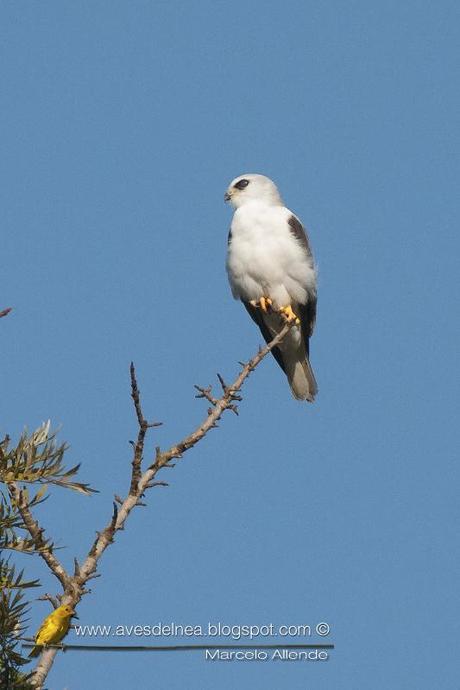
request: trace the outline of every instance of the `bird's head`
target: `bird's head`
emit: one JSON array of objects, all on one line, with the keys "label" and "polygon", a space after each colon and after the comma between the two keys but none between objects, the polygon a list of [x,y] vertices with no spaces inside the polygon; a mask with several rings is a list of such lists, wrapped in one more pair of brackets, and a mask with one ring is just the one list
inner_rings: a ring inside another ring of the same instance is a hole
[{"label": "bird's head", "polygon": [[256,174],[243,174],[232,180],[225,194],[224,198],[226,202],[230,202],[235,209],[247,203],[257,201],[272,205],[281,206],[283,203],[277,188],[273,181],[264,175]]},{"label": "bird's head", "polygon": [[75,610],[69,605],[62,605],[55,610],[55,614],[56,616],[64,618],[77,617]]}]

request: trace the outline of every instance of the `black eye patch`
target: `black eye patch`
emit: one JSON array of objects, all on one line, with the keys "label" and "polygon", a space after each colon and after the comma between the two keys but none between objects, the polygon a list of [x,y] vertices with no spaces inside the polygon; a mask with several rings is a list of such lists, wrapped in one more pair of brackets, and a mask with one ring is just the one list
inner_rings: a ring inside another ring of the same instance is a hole
[{"label": "black eye patch", "polygon": [[248,186],[249,182],[250,181],[246,179],[242,179],[235,183],[234,188],[241,190]]}]

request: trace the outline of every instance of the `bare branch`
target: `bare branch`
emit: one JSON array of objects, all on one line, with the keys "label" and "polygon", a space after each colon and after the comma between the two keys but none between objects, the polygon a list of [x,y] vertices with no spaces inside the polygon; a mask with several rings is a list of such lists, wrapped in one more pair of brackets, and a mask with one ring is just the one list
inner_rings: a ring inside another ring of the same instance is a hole
[{"label": "bare branch", "polygon": [[161,426],[160,422],[149,423],[144,416],[140,400],[140,393],[137,382],[135,368],[132,361],[130,367],[131,389],[131,395],[134,405],[139,428],[137,440],[133,445],[134,449],[134,453],[132,463],[132,472],[130,490],[130,495],[135,495],[142,472],[141,463],[142,465],[143,452],[146,432],[150,428]]},{"label": "bare branch", "polygon": [[[211,403],[212,407],[208,409],[206,418],[195,430],[176,444],[164,451],[157,447],[153,464],[142,474],[141,466],[147,429],[159,424],[148,424],[142,410],[134,365],[130,365],[131,385],[131,396],[133,400],[139,428],[137,440],[134,444],[134,453],[129,493],[125,499],[115,496],[111,519],[103,530],[97,533],[85,560],[75,571],[74,577],[69,578],[62,567],[51,560],[48,565],[56,575],[58,566],[62,568],[63,574],[62,584],[65,592],[61,599],[62,604],[69,604],[75,607],[85,593],[89,592],[85,586],[88,581],[99,576],[97,569],[99,560],[106,549],[114,540],[115,533],[123,529],[126,521],[133,508],[144,504],[140,500],[148,489],[157,486],[167,486],[166,482],[154,480],[160,469],[175,467],[171,460],[181,458],[184,452],[191,448],[204,438],[211,429],[215,428],[226,409],[237,413],[235,402],[241,400],[239,392],[250,374],[270,352],[276,346],[282,341],[294,324],[287,322],[277,336],[246,363],[241,363],[242,368],[234,382],[228,386],[220,375],[218,376],[223,392],[221,398],[215,398],[211,392],[211,388],[202,388],[195,386],[199,393],[196,397],[203,397]],[[33,683],[36,690],[40,690],[52,666],[57,649],[47,648],[42,653],[34,673]],[[28,521],[32,520],[31,534],[38,534],[40,529],[31,516],[27,516]]]},{"label": "bare branch", "polygon": [[[226,386],[222,397],[216,400],[213,408],[209,410],[206,418],[199,427],[181,441],[164,452],[157,446],[155,461],[141,476],[136,485],[135,493],[131,493],[132,485],[129,494],[119,507],[117,516],[115,521],[112,519],[102,532],[98,533],[85,561],[81,568],[81,574],[80,579],[83,583],[97,568],[97,562],[107,547],[113,540],[114,533],[122,528],[131,511],[136,505],[138,500],[148,488],[154,485],[152,481],[159,470],[166,467],[171,467],[171,460],[182,457],[183,452],[193,447],[213,428],[226,409],[232,410],[237,395],[249,375],[270,351],[280,343],[289,331],[293,324],[287,323],[276,337],[245,364],[233,384]],[[138,392],[135,376],[134,366],[131,365],[132,381],[136,383],[135,390]],[[141,410],[138,420],[145,420]]]},{"label": "bare branch", "polygon": [[39,597],[38,596],[38,600],[45,601],[49,601],[52,605],[54,609],[58,608],[60,604],[59,599],[51,594],[46,593]]},{"label": "bare branch", "polygon": [[195,385],[195,389],[200,392],[194,397],[197,398],[203,398],[207,399],[214,407],[217,403],[218,399],[213,396],[212,395],[212,388],[213,387],[209,386],[205,388]]},{"label": "bare branch", "polygon": [[165,466],[168,462],[174,458],[180,458],[184,452],[192,447],[204,437],[209,432],[211,428],[214,428],[225,410],[229,409],[235,411],[234,401],[242,399],[238,394],[244,383],[251,373],[270,351],[281,342],[294,324],[292,323],[286,323],[278,335],[274,337],[272,341],[258,352],[258,353],[243,366],[235,381],[228,387],[220,375],[218,377],[223,389],[223,393],[222,397],[216,400],[213,409],[208,410],[208,416],[200,426],[176,445],[172,446],[169,450],[157,452],[157,456],[154,464],[151,469],[159,469]]},{"label": "bare branch", "polygon": [[62,565],[53,553],[52,547],[48,541],[44,536],[44,530],[35,519],[32,515],[25,494],[14,481],[7,484],[10,495],[20,514],[27,530],[35,543],[37,552],[46,563],[51,571],[60,582],[65,591],[70,580],[69,576]]}]

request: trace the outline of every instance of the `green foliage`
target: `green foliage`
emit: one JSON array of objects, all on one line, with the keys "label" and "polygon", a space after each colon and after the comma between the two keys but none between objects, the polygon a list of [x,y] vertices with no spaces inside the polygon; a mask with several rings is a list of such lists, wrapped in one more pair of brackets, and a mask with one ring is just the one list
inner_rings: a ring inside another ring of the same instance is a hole
[{"label": "green foliage", "polygon": [[[57,443],[55,433],[50,431],[50,422],[48,421],[31,434],[24,431],[15,447],[10,447],[10,439],[8,435],[0,444],[0,481],[10,488],[8,492],[0,492],[0,549],[10,549],[30,554],[45,549],[52,551],[54,546],[42,533],[39,541],[30,537],[18,507],[15,503],[12,487],[18,483],[22,484],[19,494],[22,500],[29,510],[45,501],[48,485],[52,484],[88,495],[94,491],[87,485],[71,480],[78,473],[79,465],[66,470],[63,461],[67,445]],[[37,492],[30,493],[28,488],[23,484],[41,484]]]},{"label": "green foliage", "polygon": [[[0,690],[30,690],[32,674],[23,672],[21,668],[31,660],[21,655],[20,646],[25,627],[25,620],[29,605],[24,598],[24,589],[40,586],[37,580],[29,581],[23,580],[23,571],[16,573],[14,565],[1,557],[1,549],[10,549],[27,554],[41,553],[45,559],[52,554],[54,546],[33,516],[31,510],[47,499],[46,493],[49,485],[54,485],[89,495],[94,491],[89,485],[74,481],[80,465],[67,469],[64,465],[64,456],[68,445],[57,443],[55,432],[50,432],[49,420],[30,435],[26,430],[22,433],[16,446],[12,447],[8,435],[0,443],[0,482],[6,486],[0,493],[0,582],[1,588],[0,611]],[[33,490],[29,485],[39,485]]]},{"label": "green foliage", "polygon": [[[66,443],[58,444],[56,440],[56,432],[50,432],[50,420],[42,425],[30,435],[25,430],[20,438],[16,447],[10,448],[10,439],[8,435],[0,444],[0,481],[7,484],[12,482],[29,483],[53,484],[80,492],[87,495],[95,491],[87,484],[71,481],[78,471],[80,466],[79,464],[66,471],[63,462],[64,454],[68,447]],[[37,494],[29,503],[30,507],[41,501],[44,492]]]},{"label": "green foliage", "polygon": [[22,672],[22,667],[29,662],[28,658],[22,656],[19,650],[22,636],[25,630],[26,616],[28,612],[29,604],[24,598],[24,590],[39,586],[39,581],[24,581],[23,576],[23,571],[16,573],[14,566],[0,557],[0,582],[1,586],[0,603],[0,687],[5,690],[30,690],[31,673]]}]

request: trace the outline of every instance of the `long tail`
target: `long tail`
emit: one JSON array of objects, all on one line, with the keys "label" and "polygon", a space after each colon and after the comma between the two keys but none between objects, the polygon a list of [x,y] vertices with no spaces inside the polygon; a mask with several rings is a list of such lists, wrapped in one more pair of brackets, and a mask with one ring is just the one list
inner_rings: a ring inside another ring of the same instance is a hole
[{"label": "long tail", "polygon": [[299,348],[295,353],[289,356],[286,352],[283,357],[286,370],[287,378],[293,394],[296,399],[313,402],[318,391],[316,380],[307,355],[304,350]]}]

